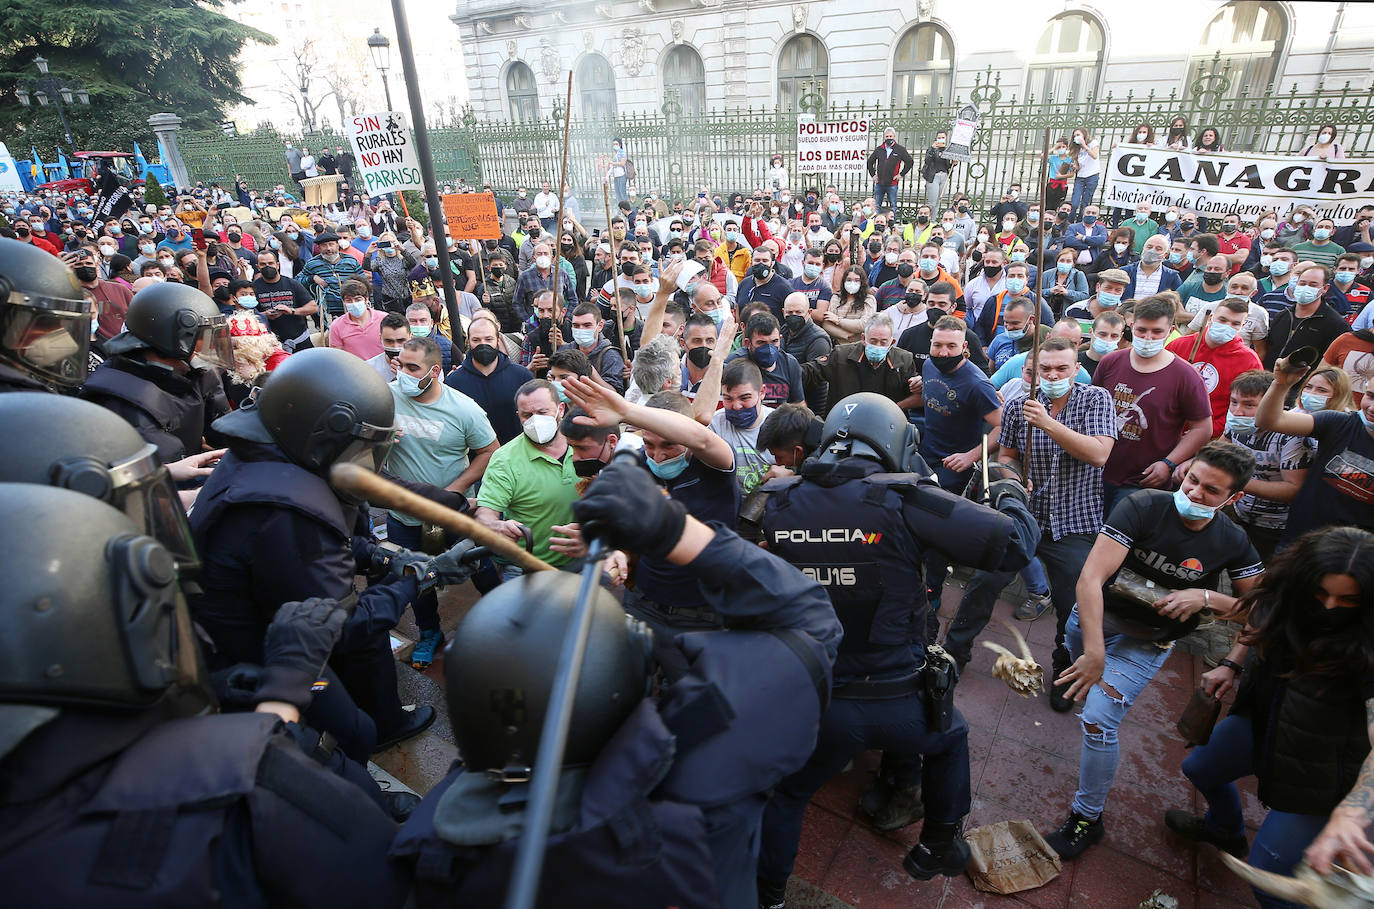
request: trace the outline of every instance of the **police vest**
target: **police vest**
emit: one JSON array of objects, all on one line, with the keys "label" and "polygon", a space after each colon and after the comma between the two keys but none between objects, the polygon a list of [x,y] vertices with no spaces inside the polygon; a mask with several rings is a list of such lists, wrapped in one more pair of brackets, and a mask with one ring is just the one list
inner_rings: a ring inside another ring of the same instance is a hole
[{"label": "police vest", "polygon": [[205,401],[198,389],[187,380],[188,390],[185,395],[173,394],[153,382],[117,368],[107,362],[93,372],[81,390],[84,397],[106,397],[129,405],[141,413],[157,430],[148,441],[158,445],[160,459],[165,463],[200,452],[205,420]]},{"label": "police vest", "polygon": [[[0,848],[0,879],[6,881],[6,899],[16,906],[99,906],[106,909],[219,905],[223,897],[215,873],[221,851],[231,848],[225,833],[245,797],[255,789],[264,753],[280,722],[268,714],[247,713],[176,720],[156,726],[115,758],[101,780],[90,773],[24,813],[18,827],[4,832],[5,847]],[[236,881],[255,893],[255,881]]]},{"label": "police vest", "polygon": [[339,536],[346,546],[351,537],[352,526],[338,497],[323,478],[293,463],[285,461],[245,461],[230,450],[222,459],[202,489],[190,516],[190,523],[198,547],[204,547],[206,535],[226,510],[236,505],[267,505],[291,509],[313,519]]},{"label": "police vest", "polygon": [[[536,906],[543,907],[588,906],[633,909],[715,909],[720,906],[702,809],[654,793],[655,785],[673,756],[673,739],[650,700],[645,699],[586,771],[572,826],[549,836]],[[500,801],[506,810],[495,810],[494,799],[474,797],[453,787],[465,771],[457,771],[437,786],[402,828],[390,853],[413,869],[416,903],[423,909],[444,906],[480,909],[503,906],[514,861],[521,796],[515,789]],[[444,827],[443,814],[460,822],[470,840],[486,844],[459,845],[440,838],[435,826]]]},{"label": "police vest", "polygon": [[770,497],[761,523],[768,548],[826,588],[844,630],[835,667],[836,677],[915,669],[912,645],[924,643],[924,613],[927,606],[921,546],[904,519],[904,495],[920,494],[912,475],[876,473],[828,487],[796,477],[771,481],[763,487]]}]

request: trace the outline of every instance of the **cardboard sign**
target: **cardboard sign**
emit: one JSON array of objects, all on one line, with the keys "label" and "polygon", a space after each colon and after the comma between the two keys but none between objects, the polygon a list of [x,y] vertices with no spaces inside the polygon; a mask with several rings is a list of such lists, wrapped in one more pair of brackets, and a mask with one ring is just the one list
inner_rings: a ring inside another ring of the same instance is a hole
[{"label": "cardboard sign", "polygon": [[442,203],[449,237],[458,240],[475,239],[479,240],[498,239],[502,236],[493,193],[443,194]]},{"label": "cardboard sign", "polygon": [[979,126],[980,117],[976,108],[966,104],[960,111],[949,132],[946,148],[941,151],[940,156],[948,160],[967,162],[971,160],[971,148]]},{"label": "cardboard sign", "polygon": [[798,119],[796,170],[801,173],[837,172],[863,174],[866,170],[871,123],[866,119],[831,120],[821,121],[808,117]]},{"label": "cardboard sign", "polygon": [[397,111],[387,111],[381,113],[351,117],[345,124],[356,157],[355,180],[370,198],[406,189],[423,189],[423,183],[411,133],[404,113]]}]

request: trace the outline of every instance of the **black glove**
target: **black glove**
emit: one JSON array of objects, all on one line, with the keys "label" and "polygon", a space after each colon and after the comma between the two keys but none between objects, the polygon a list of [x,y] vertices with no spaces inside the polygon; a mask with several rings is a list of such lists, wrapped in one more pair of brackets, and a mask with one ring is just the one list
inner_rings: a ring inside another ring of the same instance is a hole
[{"label": "black glove", "polygon": [[371,567],[377,575],[393,574],[398,577],[417,576],[422,574],[431,557],[427,554],[406,549],[379,545],[374,550]]},{"label": "black glove", "polygon": [[349,612],[334,599],[313,598],[300,602],[286,603],[279,609],[267,630],[263,675],[256,694],[256,701],[284,701],[304,711],[311,703],[312,689],[341,634]]},{"label": "black glove", "polygon": [[676,546],[684,530],[687,512],[682,503],[668,498],[646,469],[627,458],[617,457],[602,470],[582,498],[573,504],[574,516],[580,524],[584,540],[600,539],[610,547],[662,559]]},{"label": "black glove", "polygon": [[464,540],[439,555],[427,560],[426,564],[417,572],[420,592],[436,586],[442,587],[461,583],[469,578],[476,570],[476,563],[486,551],[476,552],[479,548],[472,540]]},{"label": "black glove", "polygon": [[251,711],[259,700],[257,692],[262,682],[263,668],[255,664],[239,663],[214,672],[210,676],[211,686],[222,711],[227,712],[242,712]]}]

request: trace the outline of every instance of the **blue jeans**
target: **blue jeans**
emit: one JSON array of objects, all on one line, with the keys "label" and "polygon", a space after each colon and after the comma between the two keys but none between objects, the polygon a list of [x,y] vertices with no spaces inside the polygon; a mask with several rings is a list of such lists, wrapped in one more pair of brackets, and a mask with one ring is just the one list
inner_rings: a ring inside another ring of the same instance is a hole
[{"label": "blue jeans", "polygon": [[1025,568],[1021,570],[1021,576],[1028,592],[1036,596],[1043,596],[1049,592],[1049,586],[1044,566],[1037,557],[1033,557]]},{"label": "blue jeans", "polygon": [[[1208,802],[1205,818],[1208,829],[1221,836],[1242,836],[1246,829],[1239,795],[1234,780],[1254,774],[1252,727],[1250,717],[1231,714],[1217,724],[1207,745],[1194,749],[1182,762],[1183,772]],[[1251,847],[1249,861],[1253,867],[1283,875],[1291,875],[1306,848],[1326,824],[1328,816],[1297,814],[1271,810],[1266,817]],[[1298,905],[1256,890],[1256,900],[1263,909],[1297,909]]]},{"label": "blue jeans", "polygon": [[[1088,819],[1097,819],[1101,814],[1119,762],[1118,730],[1129,708],[1168,658],[1170,650],[1125,635],[1117,634],[1105,637],[1105,662],[1101,681],[1090,688],[1080,717],[1084,730],[1080,761],[1079,785],[1072,807],[1074,812]],[[1065,631],[1071,658],[1075,660],[1083,654],[1083,639],[1076,606],[1068,620]],[[1115,691],[1115,695],[1107,693],[1107,686]]]},{"label": "blue jeans", "polygon": [[1070,220],[1075,223],[1080,219],[1083,209],[1087,204],[1091,204],[1100,180],[1100,173],[1086,177],[1076,177],[1074,181],[1071,204],[1073,208]]},{"label": "blue jeans", "polygon": [[881,212],[884,207],[884,198],[888,199],[888,207],[895,211],[897,203],[897,191],[898,187],[896,184],[884,187],[878,185],[875,181],[874,185],[875,211]]},{"label": "blue jeans", "polygon": [[930,207],[933,218],[938,218],[941,214],[940,203],[949,179],[949,172],[942,171],[935,174],[932,180],[926,182],[926,193],[927,203]]},{"label": "blue jeans", "polygon": [[[822,719],[815,750],[803,768],[778,784],[764,812],[758,878],[771,883],[784,883],[792,872],[801,834],[805,809],[812,796],[859,754],[876,747],[902,754],[924,756],[924,762],[910,762],[907,766],[920,767],[926,824],[957,822],[970,811],[971,793],[967,724],[956,709],[950,729],[941,733],[926,728],[924,700],[919,693],[901,697],[878,700],[833,699]],[[912,786],[917,780],[898,779],[897,785]]]},{"label": "blue jeans", "polygon": [[628,180],[627,176],[621,175],[613,178],[614,190],[615,198],[617,203],[628,200]]},{"label": "blue jeans", "polygon": [[[1036,559],[1043,564],[1057,617],[1056,644],[1063,645],[1065,626],[1075,603],[1077,580],[1095,539],[1092,533],[1065,534],[1058,542],[1043,534],[1037,547]],[[970,582],[946,636],[945,647],[956,660],[966,662],[971,658],[974,641],[986,626],[993,613],[998,594],[1015,575],[1011,572],[994,572],[978,571]]]},{"label": "blue jeans", "polygon": [[[417,625],[421,632],[440,631],[436,592],[433,587],[417,596],[412,606]],[[407,549],[419,551],[422,544],[422,525],[407,525],[397,520],[392,514],[388,513],[387,520],[387,535],[388,541]]]}]

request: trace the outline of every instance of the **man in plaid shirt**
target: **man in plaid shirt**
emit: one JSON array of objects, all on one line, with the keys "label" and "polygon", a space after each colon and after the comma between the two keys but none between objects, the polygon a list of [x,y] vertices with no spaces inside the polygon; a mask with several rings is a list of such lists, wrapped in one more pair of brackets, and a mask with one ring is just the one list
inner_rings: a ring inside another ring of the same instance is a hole
[{"label": "man in plaid shirt", "polygon": [[[1041,345],[1036,388],[1008,399],[1003,408],[998,460],[1019,466],[1029,433],[1030,466],[1030,509],[1043,531],[1037,554],[1045,567],[1058,620],[1054,658],[1055,676],[1071,664],[1064,642],[1064,627],[1074,605],[1076,581],[1103,521],[1102,469],[1117,437],[1116,418],[1111,394],[1106,389],[1073,382],[1078,358],[1072,341],[1051,337]],[[970,583],[946,637],[945,647],[961,666],[970,660],[974,641],[990,619],[998,593],[1013,579],[1015,573],[979,571]],[[1064,711],[1072,705],[1051,686],[1051,706]]]}]

